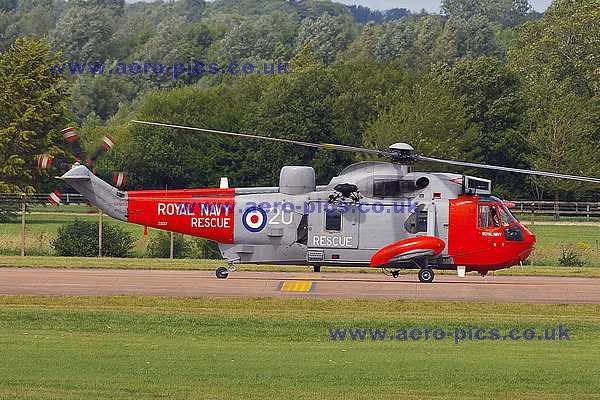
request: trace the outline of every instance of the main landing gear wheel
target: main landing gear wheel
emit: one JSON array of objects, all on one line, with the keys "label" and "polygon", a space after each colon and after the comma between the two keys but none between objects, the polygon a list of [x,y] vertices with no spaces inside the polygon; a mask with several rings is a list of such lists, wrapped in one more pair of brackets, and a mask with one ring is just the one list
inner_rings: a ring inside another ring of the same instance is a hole
[{"label": "main landing gear wheel", "polygon": [[313,269],[315,273],[320,273],[321,271],[321,266],[319,266],[315,265]]},{"label": "main landing gear wheel", "polygon": [[229,273],[229,272],[228,268],[224,267],[220,267],[216,269],[215,273],[217,278],[221,279],[225,279],[228,277]]},{"label": "main landing gear wheel", "polygon": [[432,269],[428,268],[422,268],[424,269],[420,269],[418,275],[420,282],[426,283],[430,283],[433,282],[435,275]]}]

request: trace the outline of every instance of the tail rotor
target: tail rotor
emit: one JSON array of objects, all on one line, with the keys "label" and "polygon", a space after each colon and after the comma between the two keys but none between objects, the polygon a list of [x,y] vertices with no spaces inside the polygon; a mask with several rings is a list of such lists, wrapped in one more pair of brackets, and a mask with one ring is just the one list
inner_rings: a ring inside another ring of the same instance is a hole
[{"label": "tail rotor", "polygon": [[[37,170],[44,171],[59,176],[65,173],[82,162],[82,148],[79,140],[80,135],[77,129],[73,125],[65,128],[61,131],[63,138],[70,146],[75,158],[75,162],[73,165],[68,159],[61,157],[56,157],[50,154],[41,154],[37,156]],[[114,146],[116,142],[114,138],[109,135],[105,135],[90,158],[84,163],[95,173],[94,164]],[[125,185],[127,174],[126,172],[113,172],[113,181],[115,186],[120,188]],[[61,204],[62,200],[62,193],[57,190],[48,194],[48,201],[53,205]]]}]

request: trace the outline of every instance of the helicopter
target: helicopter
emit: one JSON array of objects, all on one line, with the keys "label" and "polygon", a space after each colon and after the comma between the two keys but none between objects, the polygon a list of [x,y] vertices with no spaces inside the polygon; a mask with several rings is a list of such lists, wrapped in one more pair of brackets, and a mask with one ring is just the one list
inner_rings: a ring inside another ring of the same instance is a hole
[{"label": "helicopter", "polygon": [[124,191],[100,179],[85,165],[76,163],[60,177],[100,210],[116,219],[149,227],[205,238],[216,242],[227,264],[215,270],[216,278],[226,279],[238,264],[305,265],[317,272],[323,267],[333,266],[378,268],[397,279],[403,269],[417,269],[419,282],[432,283],[435,276],[434,270],[455,270],[460,278],[471,270],[485,276],[488,272],[517,265],[526,260],[533,250],[536,240],[535,235],[511,213],[505,202],[493,195],[490,180],[467,175],[443,172],[419,172],[413,167],[420,161],[596,183],[600,183],[600,178],[588,177],[440,159],[419,155],[410,144],[396,143],[382,150],[325,143],[316,143],[162,123],[135,120],[131,123],[164,128],[283,143],[319,149],[357,153],[383,158],[388,161],[362,161],[346,167],[326,185],[316,185],[314,168],[307,166],[285,166],[281,169],[278,186],[231,188],[227,178],[222,177],[218,188]]}]

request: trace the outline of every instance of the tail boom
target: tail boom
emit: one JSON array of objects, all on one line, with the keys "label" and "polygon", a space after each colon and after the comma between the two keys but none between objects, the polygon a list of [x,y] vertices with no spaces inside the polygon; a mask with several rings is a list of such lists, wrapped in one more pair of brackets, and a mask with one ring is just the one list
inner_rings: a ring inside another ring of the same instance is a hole
[{"label": "tail boom", "polygon": [[122,191],[112,186],[96,176],[87,168],[79,164],[59,178],[68,183],[94,205],[111,217],[124,221],[164,230],[173,231],[229,244],[234,242],[234,189],[151,190],[135,191]]}]

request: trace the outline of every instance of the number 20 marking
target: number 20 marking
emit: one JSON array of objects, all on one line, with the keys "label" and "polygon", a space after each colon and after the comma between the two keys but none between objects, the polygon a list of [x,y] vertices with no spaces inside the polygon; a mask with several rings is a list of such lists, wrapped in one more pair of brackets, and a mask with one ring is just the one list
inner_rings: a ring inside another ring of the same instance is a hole
[{"label": "number 20 marking", "polygon": [[289,225],[293,223],[293,213],[288,213],[284,212],[283,213],[281,209],[273,209],[274,213],[273,215],[269,220],[269,224],[272,225],[278,225],[280,224]]}]

